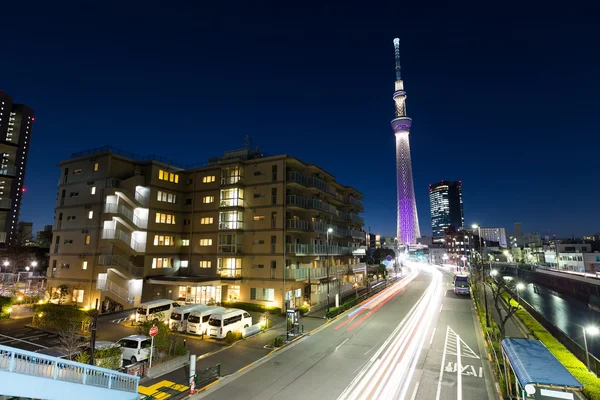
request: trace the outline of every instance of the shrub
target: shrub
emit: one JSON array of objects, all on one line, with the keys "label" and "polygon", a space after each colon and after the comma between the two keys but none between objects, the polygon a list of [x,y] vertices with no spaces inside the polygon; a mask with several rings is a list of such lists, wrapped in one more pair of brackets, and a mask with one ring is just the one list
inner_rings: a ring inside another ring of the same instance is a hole
[{"label": "shrub", "polygon": [[305,306],[301,306],[299,309],[300,315],[304,316],[309,311],[309,307]]},{"label": "shrub", "polygon": [[270,343],[270,345],[273,347],[280,347],[282,346],[284,341],[282,336],[276,336]]},{"label": "shrub", "polygon": [[0,319],[7,318],[9,317],[8,309],[12,306],[14,300],[10,297],[2,296],[0,296]]},{"label": "shrub", "polygon": [[95,365],[101,367],[114,370],[120,368],[122,359],[123,353],[121,348],[117,346],[111,346],[97,349],[94,351]]},{"label": "shrub", "polygon": [[281,308],[277,307],[270,306],[266,306],[261,304],[250,303],[240,302],[222,302],[221,304],[223,307],[240,309],[248,311],[259,312],[268,312],[274,315],[281,314]]},{"label": "shrub", "polygon": [[232,344],[239,340],[241,340],[243,337],[241,332],[231,332],[226,336],[225,341],[228,344]]},{"label": "shrub", "polygon": [[[174,334],[172,330],[167,325],[160,323],[162,324],[157,324],[158,332],[154,339],[154,346],[156,357],[159,358],[162,356],[185,355],[188,351],[184,345],[182,336]],[[153,323],[150,321],[144,323],[139,327],[138,331],[140,334],[147,335]]]},{"label": "shrub", "polygon": [[32,326],[42,329],[54,331],[60,331],[65,327],[75,323],[80,327],[80,334],[85,335],[89,334],[89,327],[90,319],[93,314],[93,310],[87,311],[82,311],[75,306],[67,305],[60,305],[50,303],[46,304],[38,304],[33,306],[34,315],[32,321]]},{"label": "shrub", "polygon": [[90,354],[86,351],[84,351],[80,353],[75,357],[75,361],[81,363],[85,364],[89,364],[90,360]]}]

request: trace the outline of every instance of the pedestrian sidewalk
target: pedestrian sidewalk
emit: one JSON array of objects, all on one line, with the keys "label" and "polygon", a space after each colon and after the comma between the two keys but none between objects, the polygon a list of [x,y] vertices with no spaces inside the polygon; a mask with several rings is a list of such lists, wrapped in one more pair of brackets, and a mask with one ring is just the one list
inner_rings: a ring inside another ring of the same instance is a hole
[{"label": "pedestrian sidewalk", "polygon": [[[526,328],[518,321],[518,317],[514,314],[506,321],[505,328],[505,338],[528,338]],[[488,308],[491,316],[498,326],[500,323],[501,319],[507,315],[506,306],[503,302],[499,304],[501,309],[501,314],[498,313],[494,304],[494,300],[492,295],[492,291],[486,285],[486,292],[488,303]]]}]

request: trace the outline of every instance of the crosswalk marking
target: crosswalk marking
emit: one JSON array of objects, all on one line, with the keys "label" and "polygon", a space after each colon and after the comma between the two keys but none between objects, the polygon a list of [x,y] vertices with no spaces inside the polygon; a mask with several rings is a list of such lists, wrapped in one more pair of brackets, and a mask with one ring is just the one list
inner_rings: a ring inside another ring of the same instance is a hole
[{"label": "crosswalk marking", "polygon": [[124,322],[130,319],[128,318],[130,317],[124,317],[122,318],[110,320],[108,321],[111,323],[120,324],[118,323]]},{"label": "crosswalk marking", "polygon": [[[449,333],[447,337],[447,355],[457,355],[457,334],[448,326]],[[480,359],[480,357],[460,338],[461,357]]]}]

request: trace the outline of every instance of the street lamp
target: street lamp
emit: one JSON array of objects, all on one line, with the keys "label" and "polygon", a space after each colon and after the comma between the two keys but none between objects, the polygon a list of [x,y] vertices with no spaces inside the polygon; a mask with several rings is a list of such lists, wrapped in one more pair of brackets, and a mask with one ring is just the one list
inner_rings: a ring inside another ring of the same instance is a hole
[{"label": "street lamp", "polygon": [[600,329],[598,327],[594,326],[590,326],[586,327],[582,327],[584,340],[584,344],[586,355],[586,365],[589,371],[590,368],[588,348],[587,343],[587,339],[586,334],[590,334],[590,335],[594,336],[600,333]]},{"label": "street lamp", "polygon": [[359,285],[358,282],[355,282],[353,285],[353,286],[355,289],[356,295],[356,299],[358,299],[358,289]]},{"label": "street lamp", "polygon": [[492,277],[494,277],[498,275],[498,271],[494,269],[490,271],[490,273]]},{"label": "street lamp", "polygon": [[525,289],[525,285],[522,283],[517,283],[516,287],[517,291],[518,301],[519,307],[520,305],[520,301],[521,295],[520,297],[520,292]]},{"label": "street lamp", "polygon": [[478,229],[479,240],[480,244],[479,252],[480,258],[480,264],[481,268],[480,268],[482,287],[483,287],[484,301],[485,310],[486,318],[486,326],[489,327],[490,325],[489,315],[488,310],[487,293],[484,282],[484,271],[483,254],[483,250],[481,234],[481,227],[477,224],[473,224],[472,227],[474,229]]},{"label": "street lamp", "polygon": [[333,232],[333,228],[329,228],[327,229],[326,238],[326,258],[327,286],[327,309],[326,316],[328,312],[330,307],[330,275],[329,256],[328,252],[329,242],[329,234]]},{"label": "street lamp", "polygon": [[463,262],[463,266],[466,271],[466,257],[463,255],[461,258],[461,259]]}]

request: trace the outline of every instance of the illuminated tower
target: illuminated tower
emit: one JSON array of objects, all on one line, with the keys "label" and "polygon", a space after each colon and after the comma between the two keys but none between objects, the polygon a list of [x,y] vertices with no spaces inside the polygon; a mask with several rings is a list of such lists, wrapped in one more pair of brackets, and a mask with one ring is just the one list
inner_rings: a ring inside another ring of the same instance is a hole
[{"label": "illuminated tower", "polygon": [[412,244],[416,243],[416,239],[420,237],[414,189],[410,150],[409,137],[412,121],[406,114],[406,92],[404,91],[403,82],[401,78],[400,61],[399,38],[394,39],[396,70],[396,74],[395,89],[393,97],[395,104],[395,117],[391,122],[392,128],[395,134],[396,140],[396,169],[397,191],[397,237],[400,242],[404,244]]}]

